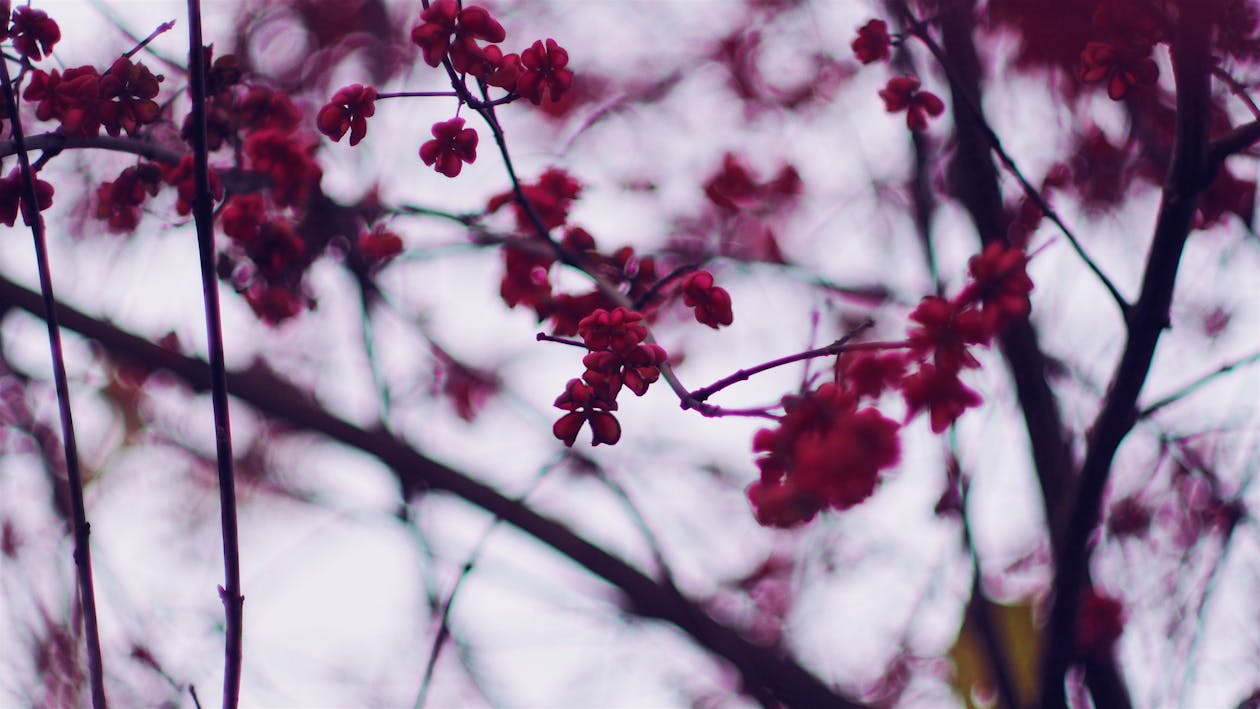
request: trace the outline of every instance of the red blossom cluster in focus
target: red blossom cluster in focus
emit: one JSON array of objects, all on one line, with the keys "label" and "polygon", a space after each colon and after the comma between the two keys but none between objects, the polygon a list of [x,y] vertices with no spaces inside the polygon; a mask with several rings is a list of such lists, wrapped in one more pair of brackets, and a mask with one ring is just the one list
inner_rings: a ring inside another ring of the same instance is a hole
[{"label": "red blossom cluster in focus", "polygon": [[880,350],[863,350],[857,345],[836,359],[836,381],[802,394],[785,397],[778,428],[759,430],[752,443],[761,477],[746,490],[757,520],[765,526],[790,527],[807,522],[825,508],[844,510],[865,500],[877,487],[882,472],[898,463],[900,424],[884,416],[876,406],[886,392],[899,392],[905,403],[905,423],[927,411],[932,432],[942,433],[968,409],[981,404],[980,396],[960,381],[961,370],[979,365],[970,348],[987,345],[995,335],[1012,322],[1029,314],[1032,283],[1025,272],[1026,258],[1022,251],[995,242],[969,261],[969,282],[953,300],[929,295],[909,315],[912,324],[906,341]]},{"label": "red blossom cluster in focus", "polygon": [[580,379],[571,379],[553,405],[567,412],[553,425],[553,435],[572,447],[583,425],[588,423],[592,432],[592,445],[615,444],[620,438],[621,426],[611,412],[617,409],[617,397],[623,387],[640,396],[660,377],[659,366],[667,360],[666,352],[658,345],[646,343],[647,330],[641,323],[644,315],[621,306],[611,310],[597,309],[579,322],[578,329],[589,352],[582,360],[586,370]]}]

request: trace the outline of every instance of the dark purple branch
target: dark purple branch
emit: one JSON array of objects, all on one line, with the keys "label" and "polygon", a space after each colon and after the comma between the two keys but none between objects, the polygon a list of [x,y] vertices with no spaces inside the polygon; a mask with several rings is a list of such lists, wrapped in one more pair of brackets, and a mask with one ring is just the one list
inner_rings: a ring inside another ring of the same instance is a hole
[{"label": "dark purple branch", "polygon": [[189,0],[189,53],[192,138],[196,192],[192,207],[198,242],[211,378],[211,391],[219,484],[222,540],[226,584],[219,589],[226,616],[225,667],[223,709],[234,709],[238,706],[243,657],[243,597],[241,592],[239,540],[225,359],[215,260],[213,225],[213,208],[208,165],[206,102],[206,51],[203,45],[199,0]]},{"label": "dark purple branch", "polygon": [[[227,373],[228,391],[266,416],[286,422],[295,428],[317,433],[378,459],[393,472],[406,499],[426,491],[445,491],[489,512],[544,543],[618,589],[624,596],[625,609],[633,614],[670,623],[692,638],[699,646],[731,663],[740,672],[743,688],[762,697],[771,697],[789,706],[822,707],[854,707],[861,706],[822,681],[780,650],[753,644],[734,629],[715,620],[698,604],[578,535],[564,525],[454,469],[425,456],[389,432],[378,428],[364,429],[336,417],[314,403],[307,394],[259,366]],[[204,361],[176,353],[60,304],[56,311],[65,326],[101,344],[114,356],[141,364],[149,369],[168,371],[199,392],[209,388],[210,370]],[[41,317],[40,296],[0,276],[0,304],[9,304]]]},{"label": "dark purple branch", "polygon": [[22,187],[19,214],[30,225],[36,256],[41,295],[38,314],[46,320],[70,496],[77,583],[84,616],[85,639],[93,708],[103,709],[107,706],[103,675],[103,666],[93,581],[89,539],[90,529],[86,516],[82,481],[59,324],[55,307],[56,301],[54,293],[43,218],[39,208],[34,175],[25,148],[25,140],[17,100],[7,63],[0,58],[0,73],[14,144],[17,148]]},{"label": "dark purple branch", "polygon": [[143,39],[131,50],[122,55],[128,59],[142,50],[150,43],[159,36],[167,31],[172,30],[176,21],[173,20],[160,24],[156,29]]},{"label": "dark purple branch", "polygon": [[1213,171],[1209,161],[1210,72],[1213,64],[1210,52],[1211,13],[1195,3],[1182,0],[1172,50],[1173,68],[1177,91],[1175,142],[1139,296],[1128,317],[1126,345],[1116,366],[1101,409],[1092,426],[1078,480],[1070,515],[1056,531],[1056,572],[1047,646],[1042,669],[1043,709],[1065,707],[1064,678],[1074,658],[1075,621],[1080,595],[1088,573],[1088,540],[1098,520],[1103,493],[1117,448],[1137,421],[1136,402],[1145,383],[1158,339],[1170,322],[1170,305],[1184,244],[1193,227],[1199,196],[1210,180]]}]

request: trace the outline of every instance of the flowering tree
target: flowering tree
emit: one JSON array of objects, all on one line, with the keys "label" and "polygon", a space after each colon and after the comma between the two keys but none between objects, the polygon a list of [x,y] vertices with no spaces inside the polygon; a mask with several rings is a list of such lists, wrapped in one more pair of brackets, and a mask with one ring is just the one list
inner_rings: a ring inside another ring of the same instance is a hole
[{"label": "flowering tree", "polygon": [[1260,137],[1260,111],[1249,96],[1260,56],[1260,8],[1248,0],[893,1],[870,5],[764,0],[714,7],[677,4],[260,1],[216,17],[194,1],[172,18],[103,15],[119,39],[94,47],[99,29],[39,7],[3,5],[5,110],[0,220],[14,229],[2,254],[0,527],[7,701],[50,706],[197,703],[221,681],[223,704],[553,704],[1151,706],[1258,702],[1260,650],[1254,606],[1256,334],[1253,150]]}]

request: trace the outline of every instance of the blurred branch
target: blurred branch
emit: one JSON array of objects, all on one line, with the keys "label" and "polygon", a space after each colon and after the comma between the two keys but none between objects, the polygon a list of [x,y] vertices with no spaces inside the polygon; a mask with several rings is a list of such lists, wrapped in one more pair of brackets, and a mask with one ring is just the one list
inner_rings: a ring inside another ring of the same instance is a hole
[{"label": "blurred branch", "polygon": [[[619,589],[624,596],[627,612],[672,624],[710,652],[729,661],[741,674],[743,688],[766,702],[778,701],[791,706],[861,707],[778,650],[754,644],[732,628],[713,619],[698,603],[671,589],[555,521],[456,470],[419,453],[406,442],[381,429],[363,429],[337,417],[315,404],[311,396],[257,364],[248,369],[227,372],[228,391],[265,415],[324,436],[376,458],[391,470],[406,498],[428,491],[448,492],[503,519]],[[56,311],[65,326],[101,344],[114,355],[152,369],[169,371],[197,392],[208,389],[209,367],[204,361],[174,352],[61,304]],[[9,304],[40,317],[39,295],[0,276],[0,304]]]},{"label": "blurred branch", "polygon": [[191,140],[194,163],[195,194],[191,205],[197,235],[205,324],[207,333],[213,420],[215,433],[225,585],[218,590],[225,612],[225,663],[222,706],[226,709],[234,709],[238,706],[243,658],[243,597],[241,589],[237,512],[223,332],[219,302],[214,238],[213,207],[208,159],[207,118],[206,112],[208,51],[203,47],[200,0],[189,0],[187,6],[189,17],[189,54],[191,114]]},{"label": "blurred branch", "polygon": [[1055,709],[1066,705],[1065,678],[1075,654],[1077,609],[1088,572],[1088,541],[1098,521],[1102,497],[1116,451],[1137,420],[1136,403],[1147,378],[1157,342],[1170,321],[1169,311],[1181,255],[1193,225],[1199,197],[1210,180],[1208,132],[1211,100],[1210,74],[1213,63],[1209,45],[1212,23],[1211,14],[1184,0],[1172,45],[1173,70],[1177,91],[1175,143],[1138,298],[1127,319],[1127,337],[1123,352],[1116,365],[1102,407],[1090,430],[1086,455],[1080,469],[1070,514],[1056,530],[1056,570],[1047,648],[1042,667],[1043,709]]},{"label": "blurred branch", "polygon": [[[438,630],[433,639],[421,683],[414,706],[419,709],[425,704],[440,653],[451,633],[449,622],[451,609],[460,589],[473,570],[491,536],[503,521],[502,516],[496,516],[483,532],[474,545],[444,601],[440,605]],[[523,505],[526,498],[540,485],[543,480],[555,467],[557,461],[548,464],[541,468],[523,492],[514,499]]]},{"label": "blurred branch", "polygon": [[1174,392],[1162,398],[1140,410],[1137,415],[1138,420],[1148,418],[1158,411],[1184,398],[1218,377],[1250,364],[1260,361],[1260,352],[1256,352],[1225,364],[1185,385]]},{"label": "blurred branch", "polygon": [[87,661],[94,709],[103,709],[107,706],[103,674],[103,664],[98,627],[89,538],[90,528],[86,516],[81,473],[59,324],[55,307],[56,302],[45,234],[45,224],[40,210],[35,177],[25,149],[25,138],[17,98],[10,75],[7,61],[0,57],[0,76],[10,128],[17,151],[22,190],[16,211],[29,226],[33,238],[40,288],[39,310],[46,323],[69,487],[74,543],[73,557],[76,568],[79,595],[83,610]]}]

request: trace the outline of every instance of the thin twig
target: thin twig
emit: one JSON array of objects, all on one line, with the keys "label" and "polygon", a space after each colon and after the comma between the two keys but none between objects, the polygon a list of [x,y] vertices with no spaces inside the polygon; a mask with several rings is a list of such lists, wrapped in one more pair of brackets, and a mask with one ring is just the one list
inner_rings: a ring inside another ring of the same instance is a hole
[{"label": "thin twig", "polygon": [[[752,376],[777,367],[821,357],[836,355],[858,346],[850,344],[852,339],[864,331],[874,326],[874,321],[869,319],[839,339],[823,347],[812,349],[775,359],[746,369],[742,369],[707,386],[693,391],[689,393],[690,398],[698,402],[703,402],[716,393],[734,384],[748,380]],[[893,343],[862,343],[861,349],[888,349],[904,347],[905,342]]]},{"label": "thin twig", "polygon": [[90,530],[86,515],[81,474],[58,318],[43,218],[39,208],[34,175],[26,152],[24,135],[17,101],[7,63],[0,58],[0,72],[14,144],[17,150],[22,189],[19,212],[30,227],[35,249],[43,309],[48,335],[71,501],[75,561],[80,599],[83,609],[86,649],[93,708],[104,709],[107,705],[103,676],[103,666],[92,572],[89,538]]},{"label": "thin twig", "polygon": [[1215,66],[1212,71],[1213,75],[1225,83],[1229,90],[1245,104],[1254,118],[1260,119],[1260,109],[1249,94],[1245,86],[1226,71],[1223,67]]},{"label": "thin twig", "polygon": [[1233,371],[1241,367],[1260,361],[1260,352],[1256,352],[1247,356],[1222,365],[1215,370],[1200,377],[1187,384],[1170,394],[1143,408],[1138,414],[1139,419],[1148,418],[1161,409],[1178,401],[1220,376]]},{"label": "thin twig", "polygon": [[192,209],[197,233],[211,375],[211,388],[219,484],[225,583],[219,590],[226,617],[225,667],[223,709],[234,709],[238,706],[242,668],[243,622],[243,597],[241,592],[239,547],[235,487],[224,348],[215,261],[212,196],[210,189],[207,140],[205,53],[202,36],[200,0],[189,0],[189,65],[191,77],[190,91],[192,104],[192,143],[196,189]]},{"label": "thin twig", "polygon": [[[501,515],[496,515],[474,545],[461,569],[459,574],[441,605],[438,630],[432,642],[421,685],[414,706],[419,709],[425,704],[440,653],[450,635],[449,619],[452,606],[464,582],[472,572],[492,534],[505,521]],[[541,468],[523,492],[515,498],[517,503],[523,503],[532,492],[536,490],[543,480],[564,458],[548,463]]]},{"label": "thin twig", "polygon": [[172,29],[175,25],[175,21],[171,20],[160,25],[146,37],[142,40],[131,50],[122,55],[129,59],[137,53],[145,48],[152,41],[162,34]]}]

